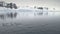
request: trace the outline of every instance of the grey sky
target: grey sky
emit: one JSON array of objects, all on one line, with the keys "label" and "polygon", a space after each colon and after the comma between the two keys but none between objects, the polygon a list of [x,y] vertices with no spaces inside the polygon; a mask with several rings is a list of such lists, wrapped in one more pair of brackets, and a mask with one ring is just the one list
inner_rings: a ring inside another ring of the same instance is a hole
[{"label": "grey sky", "polygon": [[60,0],[1,0],[7,2],[11,2],[15,3],[19,6],[44,6],[52,8],[56,7],[54,8],[60,9]]}]

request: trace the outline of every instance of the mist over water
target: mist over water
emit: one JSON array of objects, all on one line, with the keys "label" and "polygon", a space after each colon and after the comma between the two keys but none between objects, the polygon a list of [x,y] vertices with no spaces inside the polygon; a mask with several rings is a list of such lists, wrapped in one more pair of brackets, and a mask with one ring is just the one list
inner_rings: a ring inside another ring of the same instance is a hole
[{"label": "mist over water", "polygon": [[60,16],[59,15],[57,16],[50,16],[44,15],[46,16],[42,15],[44,16],[40,15],[41,16],[32,15],[23,15],[19,13],[16,18],[12,18],[0,19],[0,34],[60,34]]}]

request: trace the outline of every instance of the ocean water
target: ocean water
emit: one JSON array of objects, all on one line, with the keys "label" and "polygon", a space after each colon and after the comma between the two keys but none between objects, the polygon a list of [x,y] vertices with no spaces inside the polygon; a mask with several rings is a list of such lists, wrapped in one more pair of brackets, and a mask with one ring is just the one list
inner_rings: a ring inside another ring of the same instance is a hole
[{"label": "ocean water", "polygon": [[32,16],[34,17],[26,16],[20,16],[18,17],[17,15],[17,18],[12,18],[0,19],[0,34],[60,34],[60,16]]},{"label": "ocean water", "polygon": [[4,17],[6,18],[0,18],[0,34],[60,34],[60,17],[59,12],[54,15],[55,14],[51,13],[48,15],[44,15],[40,14],[42,15],[34,14],[34,12],[30,13],[32,12],[29,13],[28,11],[27,15],[25,12],[20,13],[22,12],[19,13],[18,11],[18,14],[16,18]]}]

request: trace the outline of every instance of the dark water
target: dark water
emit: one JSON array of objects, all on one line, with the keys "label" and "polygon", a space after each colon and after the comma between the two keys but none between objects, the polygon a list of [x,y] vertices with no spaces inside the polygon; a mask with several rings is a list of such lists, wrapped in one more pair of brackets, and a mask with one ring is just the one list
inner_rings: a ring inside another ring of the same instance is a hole
[{"label": "dark water", "polygon": [[30,17],[24,16],[19,16],[21,17],[13,18],[1,19],[0,20],[0,34],[60,34],[60,16],[34,16],[32,17],[28,16]]}]

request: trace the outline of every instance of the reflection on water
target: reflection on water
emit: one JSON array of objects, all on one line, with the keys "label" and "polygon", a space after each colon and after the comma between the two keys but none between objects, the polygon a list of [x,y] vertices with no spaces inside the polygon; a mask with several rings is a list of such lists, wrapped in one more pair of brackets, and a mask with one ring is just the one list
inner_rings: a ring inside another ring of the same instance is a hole
[{"label": "reflection on water", "polygon": [[[4,20],[0,19],[0,34],[60,34],[60,16],[32,16],[30,15],[30,16],[25,16],[26,15],[22,16],[18,14],[17,17],[16,17],[16,15],[14,16],[14,17],[12,16],[12,14],[11,15],[9,14],[9,16],[6,19],[4,18]],[[15,16],[16,18],[14,18]],[[11,18],[10,17],[11,17]],[[12,17],[13,17],[13,18]],[[9,19],[10,18],[10,19]],[[12,18],[12,19],[11,19]]]},{"label": "reflection on water", "polygon": [[[18,12],[18,13],[7,13],[6,15],[5,14],[0,14],[0,34],[60,34],[60,14],[59,13],[56,13],[55,15],[52,15],[52,14],[55,14],[53,12],[48,12],[46,13],[46,12]],[[56,14],[59,14],[57,17]],[[51,15],[52,15],[52,16]]]},{"label": "reflection on water", "polygon": [[1,10],[0,11],[0,34],[60,34],[60,11],[52,11],[48,10],[50,11],[46,10],[48,11],[44,10],[42,12],[42,10],[28,9],[21,9],[17,10],[11,9],[3,9]]},{"label": "reflection on water", "polygon": [[17,13],[7,13],[6,15],[2,14],[0,14],[0,18],[2,19],[9,18],[16,18],[17,17]]}]

